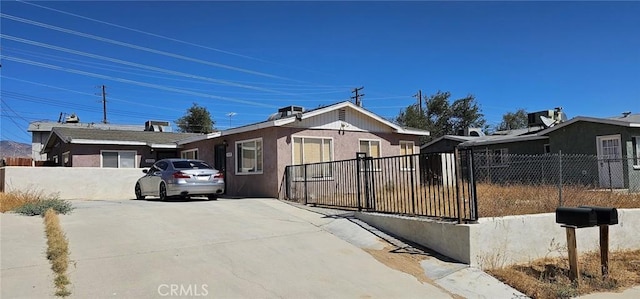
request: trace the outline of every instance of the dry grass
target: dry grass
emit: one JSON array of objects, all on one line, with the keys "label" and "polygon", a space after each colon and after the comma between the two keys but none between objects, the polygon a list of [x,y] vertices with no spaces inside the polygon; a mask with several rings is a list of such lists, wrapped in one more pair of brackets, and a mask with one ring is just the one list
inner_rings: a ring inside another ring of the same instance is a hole
[{"label": "dry grass", "polygon": [[[505,186],[488,184],[477,184],[478,212],[481,217],[497,217],[511,215],[521,215],[554,212],[559,205],[559,194],[557,186],[547,185],[538,186],[522,185],[509,185]],[[578,206],[582,205],[605,206],[619,208],[640,208],[640,193],[635,193],[603,191],[598,191],[579,186],[564,186],[562,192],[564,206]]]},{"label": "dry grass", "polygon": [[559,258],[548,258],[534,261],[524,265],[514,265],[509,267],[487,270],[490,274],[532,298],[541,299],[569,298],[594,292],[619,291],[632,286],[640,284],[640,250],[634,251],[610,252],[609,269],[609,275],[607,279],[602,278],[600,270],[600,257],[599,252],[583,254],[579,256],[579,268],[582,276],[578,287],[568,279],[569,268],[567,259]]},{"label": "dry grass", "polygon": [[3,213],[13,210],[28,203],[34,203],[44,198],[45,198],[44,194],[41,192],[30,190],[26,191],[14,191],[6,193],[4,192],[0,192],[0,212]]},{"label": "dry grass", "polygon": [[51,264],[51,268],[54,272],[56,276],[54,280],[56,291],[55,295],[61,297],[68,297],[71,293],[66,287],[71,283],[66,275],[66,271],[70,262],[69,257],[69,252],[68,241],[60,225],[58,215],[53,209],[50,209],[45,212],[44,217],[45,231],[47,239],[47,249],[46,254]]}]

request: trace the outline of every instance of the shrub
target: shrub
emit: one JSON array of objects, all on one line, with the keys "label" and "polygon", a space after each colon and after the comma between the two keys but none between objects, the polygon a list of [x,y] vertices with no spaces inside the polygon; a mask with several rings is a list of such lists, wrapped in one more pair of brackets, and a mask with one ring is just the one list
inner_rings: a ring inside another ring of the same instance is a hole
[{"label": "shrub", "polygon": [[67,214],[71,212],[73,208],[70,202],[56,198],[51,198],[47,199],[41,199],[25,203],[25,204],[14,209],[14,212],[29,216],[42,215],[50,208],[57,212],[59,214]]}]

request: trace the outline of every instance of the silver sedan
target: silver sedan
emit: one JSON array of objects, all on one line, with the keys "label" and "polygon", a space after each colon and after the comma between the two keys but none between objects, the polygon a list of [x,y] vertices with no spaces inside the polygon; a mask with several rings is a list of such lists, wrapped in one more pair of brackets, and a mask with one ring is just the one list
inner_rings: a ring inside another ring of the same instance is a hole
[{"label": "silver sedan", "polygon": [[136,181],[135,189],[136,199],[142,200],[147,196],[154,196],[158,197],[162,200],[177,196],[184,198],[192,196],[205,196],[209,199],[214,200],[221,194],[224,193],[225,186],[223,173],[213,168],[205,162],[200,160],[178,159],[164,159],[156,162],[150,169],[143,169],[145,175]]}]

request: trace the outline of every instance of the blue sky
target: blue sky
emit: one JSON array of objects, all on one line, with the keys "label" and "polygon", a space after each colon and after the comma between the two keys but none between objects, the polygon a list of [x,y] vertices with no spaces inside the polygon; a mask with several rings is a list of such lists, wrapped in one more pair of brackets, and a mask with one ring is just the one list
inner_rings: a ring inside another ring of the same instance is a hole
[{"label": "blue sky", "polygon": [[147,120],[175,121],[195,102],[209,109],[219,130],[261,121],[282,106],[301,105],[308,109],[349,99],[352,88],[364,86],[364,107],[386,118],[393,118],[405,107],[417,101],[412,97],[420,88],[425,96],[440,91],[450,91],[454,99],[474,95],[490,125],[497,125],[504,113],[523,108],[530,112],[562,106],[569,117],[582,116],[606,117],[618,115],[625,111],[640,112],[640,2],[209,2],[120,1],[102,2],[38,2],[1,1],[2,90],[1,139],[30,143],[30,136],[26,131],[29,121],[57,120],[60,113],[77,113],[82,122],[101,122],[103,117],[99,85],[107,85],[107,121],[116,124],[142,124]]}]

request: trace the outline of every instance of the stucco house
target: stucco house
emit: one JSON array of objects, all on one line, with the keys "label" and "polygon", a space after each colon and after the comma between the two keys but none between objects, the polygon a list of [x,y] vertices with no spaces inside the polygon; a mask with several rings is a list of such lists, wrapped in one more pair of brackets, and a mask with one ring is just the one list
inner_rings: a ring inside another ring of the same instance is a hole
[{"label": "stucco house", "polygon": [[351,102],[346,101],[328,106],[306,111],[300,107],[292,106],[281,108],[266,121],[205,135],[192,137],[178,142],[181,153],[196,152],[199,158],[213,163],[216,168],[224,170],[227,186],[227,194],[237,196],[254,196],[277,197],[284,177],[285,167],[289,165],[350,159],[354,159],[357,152],[364,152],[373,157],[393,156],[418,153],[419,137],[430,135],[426,131],[399,126]]},{"label": "stucco house", "polygon": [[475,153],[486,153],[490,154],[495,167],[509,167],[509,155],[560,153],[570,155],[578,154],[595,156],[599,160],[598,165],[594,165],[595,178],[601,187],[612,188],[623,188],[635,191],[640,191],[640,114],[625,113],[621,116],[606,118],[600,118],[579,116],[567,121],[561,122],[545,128],[522,129],[506,134],[474,137],[464,136],[445,136],[421,147],[421,151],[426,152],[448,146],[455,146],[473,149]]},{"label": "stucco house", "polygon": [[158,123],[153,121],[148,121],[143,125],[104,124],[102,123],[81,123],[78,117],[75,115],[63,119],[61,114],[60,121],[56,122],[50,121],[35,121],[30,123],[27,129],[32,135],[32,159],[35,161],[48,161],[48,155],[43,152],[44,147],[47,140],[51,135],[51,131],[56,127],[71,128],[82,128],[107,130],[128,131],[143,131],[148,130],[152,123]]},{"label": "stucco house", "polygon": [[226,193],[232,196],[278,197],[286,165],[354,159],[357,152],[363,152],[372,157],[394,156],[418,153],[419,138],[430,134],[426,131],[399,126],[353,103],[346,101],[306,111],[302,107],[292,106],[281,108],[265,121],[209,134],[194,134],[148,131],[115,130],[80,127],[53,127],[43,146],[43,152],[55,165],[77,167],[149,167],[157,160],[171,157],[194,158],[204,160],[225,173]]},{"label": "stucco house", "polygon": [[53,127],[43,146],[42,153],[47,155],[50,166],[129,168],[149,167],[158,159],[180,157],[177,141],[198,135],[189,133],[178,133],[151,131],[112,130],[106,129],[83,127]]}]

